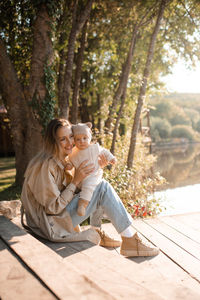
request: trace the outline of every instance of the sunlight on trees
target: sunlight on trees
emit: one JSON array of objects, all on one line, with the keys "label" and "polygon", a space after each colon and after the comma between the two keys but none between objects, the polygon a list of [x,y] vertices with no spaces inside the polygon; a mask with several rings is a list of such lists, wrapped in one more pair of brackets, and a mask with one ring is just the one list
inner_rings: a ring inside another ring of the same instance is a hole
[{"label": "sunlight on trees", "polygon": [[[126,139],[125,155],[127,160],[124,164],[132,171],[136,162],[135,152],[143,109],[147,108],[151,102],[152,96],[164,89],[160,78],[164,75],[169,74],[172,66],[179,56],[185,59],[188,63],[193,64],[200,59],[199,42],[200,38],[198,32],[200,25],[200,2],[195,0],[173,1],[164,0],[132,1],[105,0],[97,2],[93,0],[79,1],[50,0],[44,1],[10,1],[0,2],[0,84],[1,104],[4,103],[9,115],[15,150],[17,171],[16,182],[22,184],[24,172],[29,161],[41,147],[42,141],[42,132],[51,117],[63,116],[74,122],[80,121],[84,122],[91,121],[101,143],[106,141],[102,137],[105,133],[109,140],[108,144],[112,151],[118,151],[119,144],[123,142],[122,138]],[[151,111],[152,121],[152,136],[155,141],[170,138],[175,134],[174,126],[187,125],[189,132],[191,127],[195,133],[195,139],[199,139],[199,120],[200,106],[196,104],[182,108],[180,104],[166,101],[161,98],[159,102],[152,104],[157,108]],[[144,157],[148,160],[147,152]]]}]

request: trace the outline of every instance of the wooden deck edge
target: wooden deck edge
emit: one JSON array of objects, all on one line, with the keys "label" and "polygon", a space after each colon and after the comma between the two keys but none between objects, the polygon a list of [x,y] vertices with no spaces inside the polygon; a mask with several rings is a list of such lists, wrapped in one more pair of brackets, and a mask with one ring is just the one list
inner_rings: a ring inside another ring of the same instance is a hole
[{"label": "wooden deck edge", "polygon": [[149,223],[145,221],[140,222],[136,221],[134,224],[133,228],[135,229],[143,236],[154,245],[160,248],[160,252],[161,251],[172,261],[191,277],[199,283],[200,283],[200,261],[193,256],[188,253],[177,244],[173,242],[173,241],[169,239],[157,229],[155,228]]},{"label": "wooden deck edge", "polygon": [[96,299],[115,299],[114,297],[100,287],[89,278],[78,273],[70,263],[63,264],[61,258],[53,251],[25,231],[14,224],[8,219],[3,216],[0,216],[0,236],[2,239],[8,246],[31,271],[37,278],[37,275],[46,287],[59,299],[79,299],[84,294],[86,297]]},{"label": "wooden deck edge", "polygon": [[33,300],[37,299],[44,300],[49,300],[58,299],[42,282],[35,277],[21,260],[12,251],[0,238],[0,272],[0,299],[16,299],[27,300],[25,299]]}]

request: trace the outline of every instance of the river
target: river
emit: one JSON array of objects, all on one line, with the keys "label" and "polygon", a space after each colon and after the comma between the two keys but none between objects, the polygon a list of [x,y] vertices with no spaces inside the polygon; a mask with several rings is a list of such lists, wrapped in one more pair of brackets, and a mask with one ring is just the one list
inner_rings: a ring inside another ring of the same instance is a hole
[{"label": "river", "polygon": [[167,185],[161,187],[155,194],[156,199],[160,199],[161,206],[163,209],[160,215],[170,215],[194,212],[200,211],[200,142],[195,144],[185,144],[178,147],[174,147],[158,149],[155,149],[154,153],[157,157],[157,161],[154,167],[156,171],[159,171],[162,176],[165,177],[168,183]]}]

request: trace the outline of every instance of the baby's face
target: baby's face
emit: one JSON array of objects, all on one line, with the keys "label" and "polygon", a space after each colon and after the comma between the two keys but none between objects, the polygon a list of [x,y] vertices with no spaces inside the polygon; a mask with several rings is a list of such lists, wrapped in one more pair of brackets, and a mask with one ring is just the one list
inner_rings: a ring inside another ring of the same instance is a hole
[{"label": "baby's face", "polygon": [[84,134],[78,134],[80,135],[75,135],[74,137],[74,141],[76,146],[79,150],[83,150],[87,148],[88,148],[88,147],[90,144],[91,139],[86,135]]}]

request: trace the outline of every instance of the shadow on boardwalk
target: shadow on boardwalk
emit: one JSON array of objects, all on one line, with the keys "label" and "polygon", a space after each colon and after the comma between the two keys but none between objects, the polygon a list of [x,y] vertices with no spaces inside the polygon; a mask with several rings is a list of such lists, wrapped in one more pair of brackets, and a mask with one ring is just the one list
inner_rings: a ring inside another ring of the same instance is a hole
[{"label": "shadow on boardwalk", "polygon": [[[12,222],[19,223],[17,219],[10,221],[4,217],[0,217],[1,254],[0,262],[2,266],[0,272],[0,295],[2,299],[110,299],[138,299],[151,300],[162,299],[171,300],[176,299],[195,300],[200,299],[200,213],[191,213],[191,214],[162,217],[154,219],[135,220],[133,226],[143,237],[161,249],[161,253],[157,256],[152,258],[137,257],[128,259],[119,255],[119,248],[107,249],[94,245],[90,242],[58,243],[52,243],[44,240],[39,241]],[[103,224],[104,229],[115,237],[117,233],[111,224]]]}]

